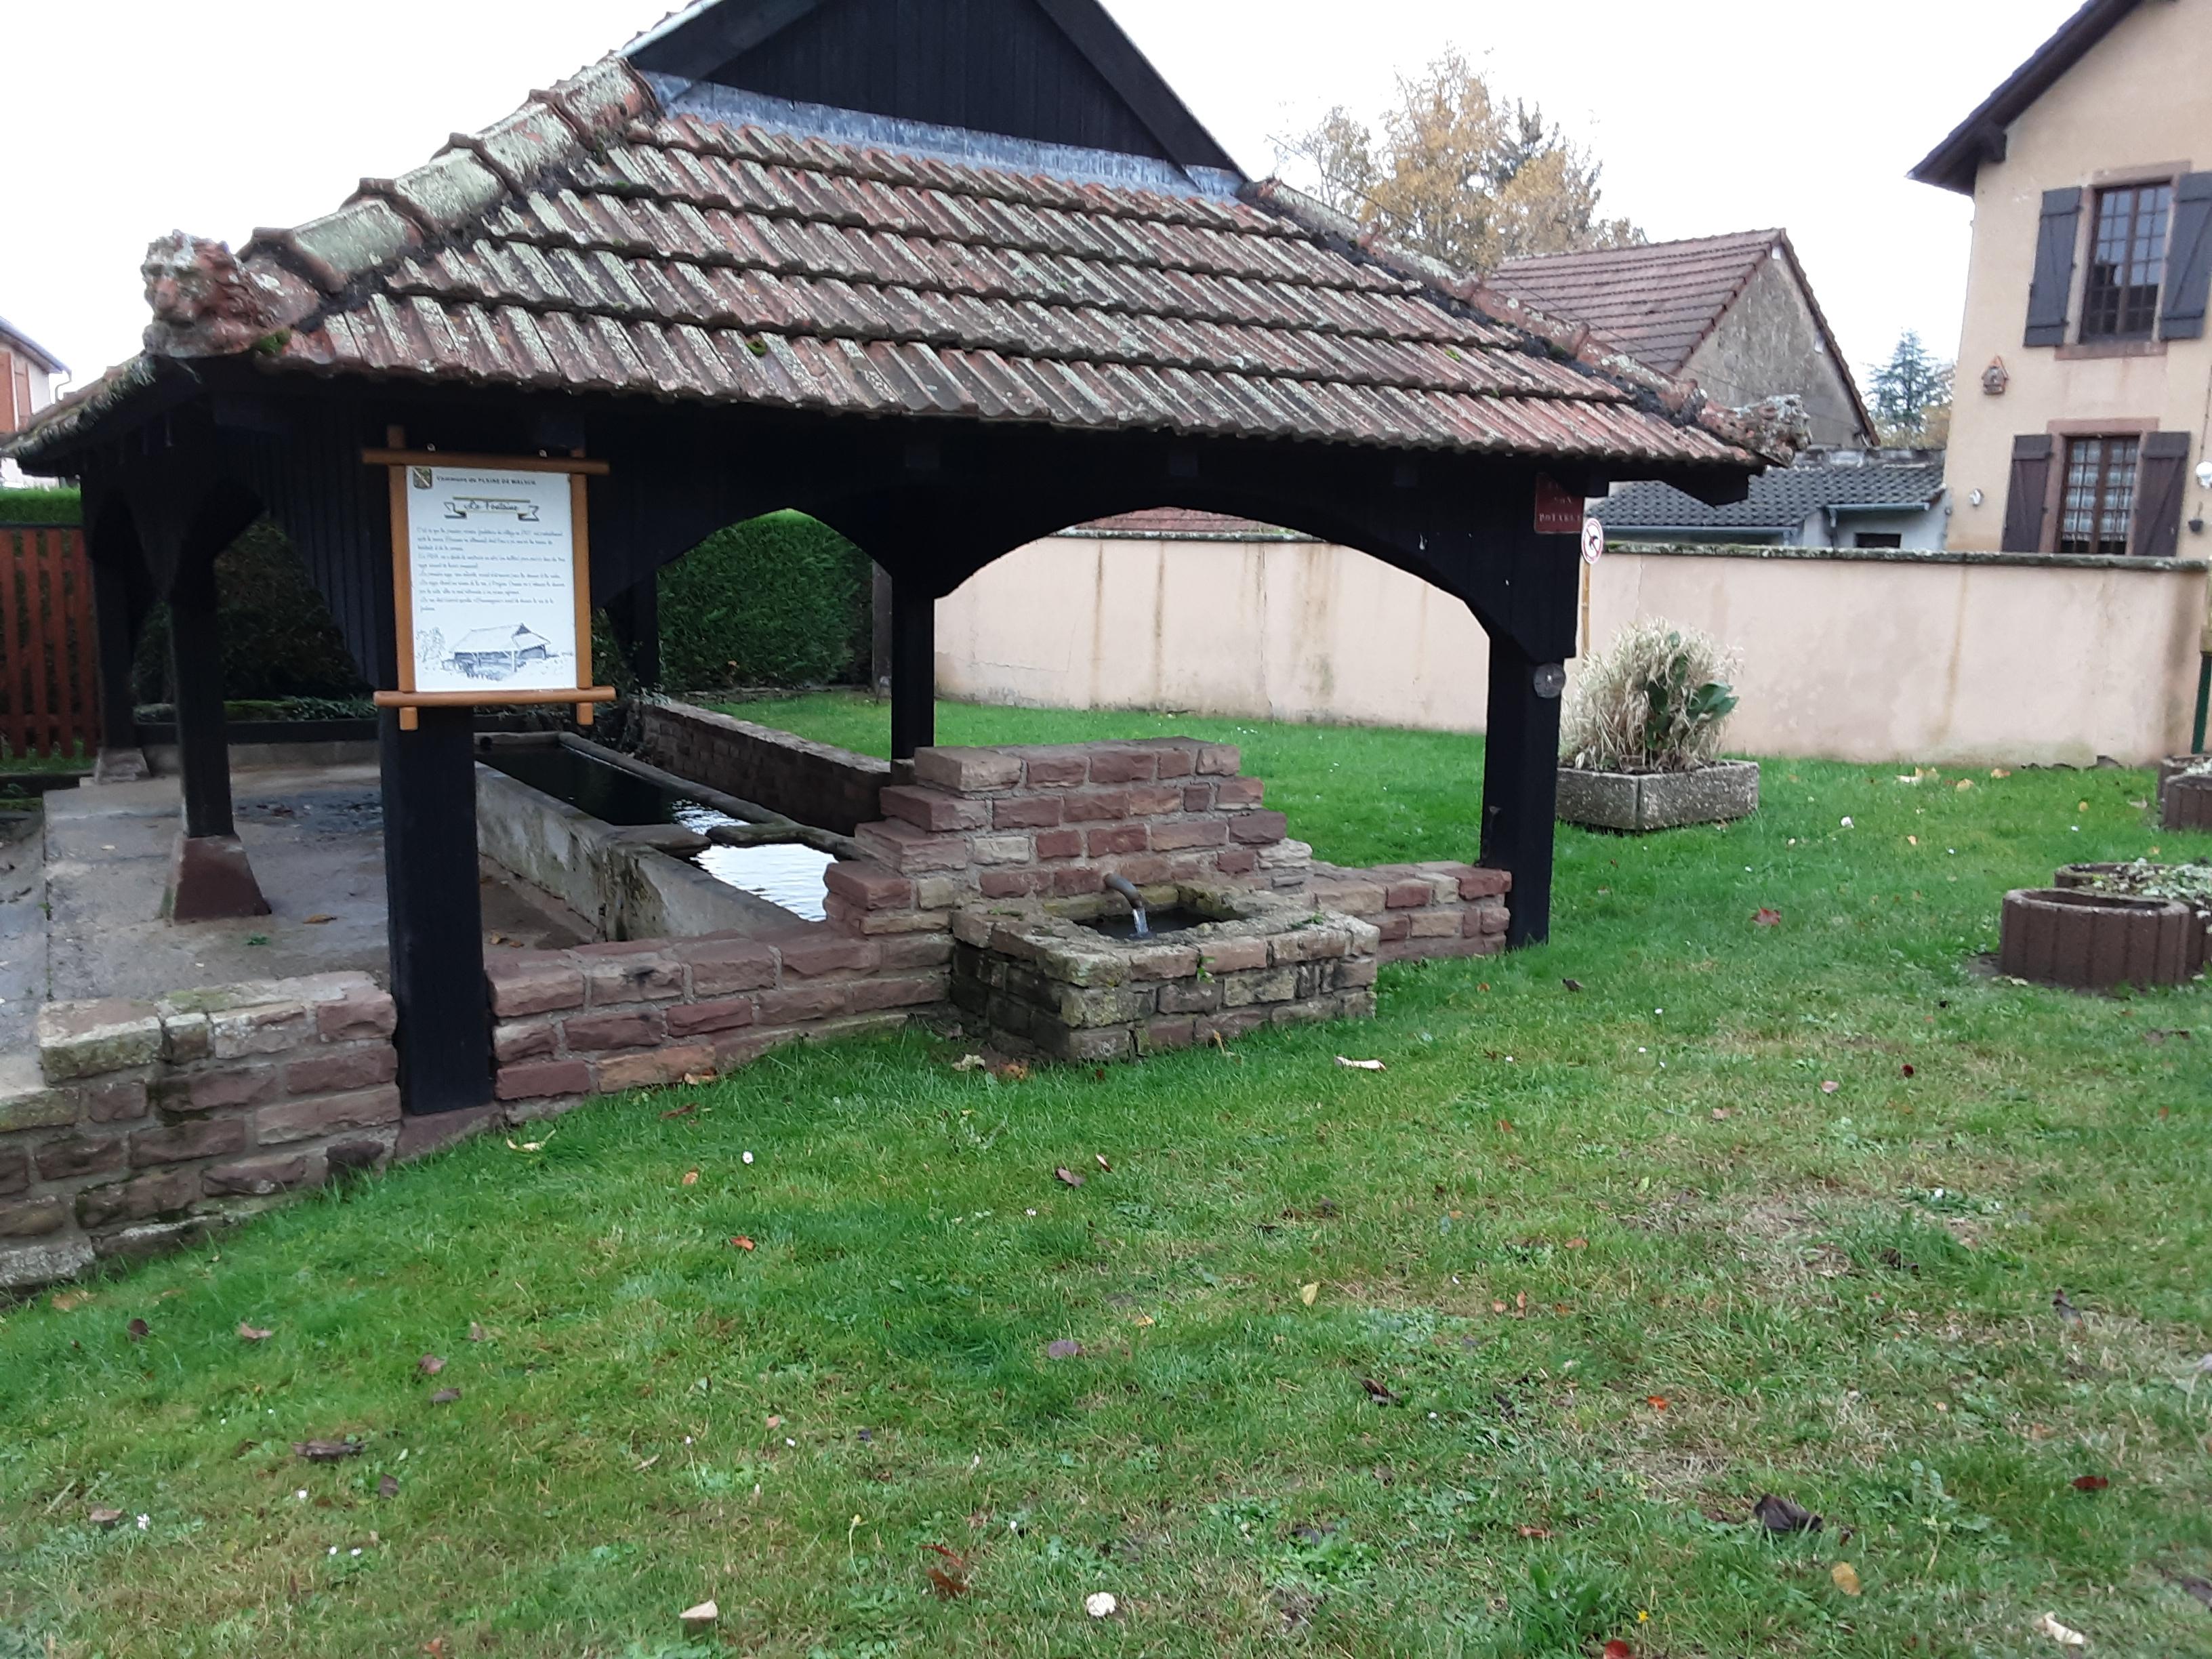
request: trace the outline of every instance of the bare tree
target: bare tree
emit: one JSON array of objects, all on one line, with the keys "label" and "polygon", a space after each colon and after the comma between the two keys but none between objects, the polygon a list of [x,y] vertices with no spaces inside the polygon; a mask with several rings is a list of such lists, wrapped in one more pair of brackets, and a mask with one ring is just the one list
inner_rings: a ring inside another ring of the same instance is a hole
[{"label": "bare tree", "polygon": [[1398,102],[1382,116],[1378,132],[1339,106],[1309,131],[1278,143],[1316,169],[1322,199],[1387,239],[1462,270],[1482,274],[1510,258],[1641,243],[1644,234],[1626,218],[1601,218],[1600,165],[1545,117],[1540,105],[1505,100],[1460,53],[1452,51],[1414,78],[1400,80]]}]

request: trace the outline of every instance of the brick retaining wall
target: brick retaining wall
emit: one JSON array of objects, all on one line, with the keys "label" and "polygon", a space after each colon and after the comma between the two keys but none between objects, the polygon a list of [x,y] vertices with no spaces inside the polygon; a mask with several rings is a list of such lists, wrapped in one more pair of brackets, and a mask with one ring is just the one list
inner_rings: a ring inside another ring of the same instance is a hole
[{"label": "brick retaining wall", "polygon": [[1376,927],[1381,934],[1380,959],[1385,963],[1443,957],[1487,957],[1503,952],[1510,916],[1506,896],[1511,884],[1509,872],[1453,861],[1349,868],[1316,863],[1312,867],[1311,896],[1317,907],[1356,917]]},{"label": "brick retaining wall", "polygon": [[0,1094],[0,1290],[15,1290],[64,1278],[103,1259],[155,1253],[264,1206],[287,1191],[321,1184],[333,1168],[374,1168],[390,1160],[401,1133],[392,999],[363,974],[339,974],[192,991],[149,1003],[113,1000],[47,1005],[38,1019],[40,1080]]},{"label": "brick retaining wall", "polygon": [[815,827],[849,835],[858,825],[880,817],[878,794],[892,779],[889,763],[680,702],[641,701],[634,708],[641,735],[641,757],[665,770]]}]

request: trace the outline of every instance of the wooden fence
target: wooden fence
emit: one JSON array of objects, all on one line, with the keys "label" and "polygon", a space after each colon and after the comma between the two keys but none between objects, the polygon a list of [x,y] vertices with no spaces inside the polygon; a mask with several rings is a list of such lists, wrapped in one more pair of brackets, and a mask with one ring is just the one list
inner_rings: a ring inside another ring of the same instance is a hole
[{"label": "wooden fence", "polygon": [[65,758],[96,751],[99,729],[96,635],[92,605],[92,575],[79,527],[0,524],[0,755]]}]

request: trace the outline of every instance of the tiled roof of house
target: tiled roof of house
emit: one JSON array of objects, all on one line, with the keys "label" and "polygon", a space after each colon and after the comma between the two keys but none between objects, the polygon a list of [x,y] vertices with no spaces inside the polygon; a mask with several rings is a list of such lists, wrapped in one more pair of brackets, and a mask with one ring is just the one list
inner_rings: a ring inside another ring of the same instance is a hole
[{"label": "tiled roof of house", "polygon": [[2085,3],[1908,173],[1912,179],[1971,196],[1982,163],[2005,157],[2009,126],[2136,8],[2141,0],[2085,0]]},{"label": "tiled roof of house", "polygon": [[1940,461],[1838,465],[1817,462],[1769,470],[1753,479],[1747,501],[1712,507],[1664,483],[1645,483],[1628,486],[1599,503],[1594,512],[1610,531],[1619,532],[1734,529],[1764,531],[1794,531],[1813,514],[1828,508],[1926,508],[1943,490],[1943,465]]},{"label": "tiled roof of house", "polygon": [[[176,237],[149,255],[154,360],[239,356],[262,372],[608,393],[862,415],[928,416],[1369,445],[1728,466],[1790,449],[1789,431],[1729,410],[1450,270],[1358,240],[1357,227],[1278,185],[1188,194],[975,165],[665,108],[623,59],[611,57],[397,180],[368,180],[342,210],[295,229],[259,232],[238,252]],[[15,441],[19,453],[59,446],[150,378],[144,362],[101,379]]]},{"label": "tiled roof of house", "polygon": [[27,335],[9,323],[4,317],[0,317],[0,346],[11,348],[35,362],[49,373],[66,373],[67,366]]},{"label": "tiled roof of house", "polygon": [[1553,316],[1588,324],[1657,373],[1677,375],[1765,260],[1784,239],[1780,230],[1759,230],[1685,240],[1509,260],[1498,267],[1492,282]]}]

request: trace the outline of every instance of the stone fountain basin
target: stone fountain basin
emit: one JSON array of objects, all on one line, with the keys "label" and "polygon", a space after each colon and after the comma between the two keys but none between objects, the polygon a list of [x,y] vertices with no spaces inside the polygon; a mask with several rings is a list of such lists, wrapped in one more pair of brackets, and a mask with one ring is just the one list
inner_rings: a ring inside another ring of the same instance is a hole
[{"label": "stone fountain basin", "polygon": [[986,1024],[994,1042],[1011,1051],[1086,1063],[1128,1060],[1220,1037],[1224,1042],[1267,1024],[1372,1017],[1380,933],[1374,926],[1296,898],[1233,888],[1185,884],[1145,889],[1149,911],[1191,913],[1198,919],[1170,933],[1139,940],[1097,925],[1127,922],[1127,903],[1110,896],[977,905],[955,913],[951,995],[956,1005]]}]

